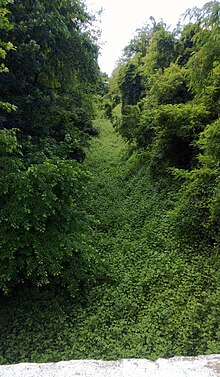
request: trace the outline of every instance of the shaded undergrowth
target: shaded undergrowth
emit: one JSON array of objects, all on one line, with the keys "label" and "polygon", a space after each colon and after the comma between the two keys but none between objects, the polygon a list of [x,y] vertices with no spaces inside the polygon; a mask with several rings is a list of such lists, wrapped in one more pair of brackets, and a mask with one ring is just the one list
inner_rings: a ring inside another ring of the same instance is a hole
[{"label": "shaded undergrowth", "polygon": [[62,360],[91,358],[104,359],[169,357],[175,355],[193,355],[220,352],[219,307],[220,302],[219,279],[219,259],[216,254],[202,253],[189,246],[182,245],[175,235],[169,213],[174,206],[177,184],[167,178],[153,180],[148,170],[147,163],[134,154],[130,157],[126,145],[114,131],[110,123],[104,120],[98,120],[97,124],[101,129],[100,137],[94,140],[88,152],[85,164],[92,174],[89,188],[91,196],[86,205],[86,210],[91,216],[91,228],[88,232],[89,241],[93,256],[91,276],[86,286],[80,288],[78,297],[70,297],[61,288],[53,287],[41,290],[24,287],[9,297],[1,297],[0,306],[0,362],[7,363],[27,361],[42,362]]}]

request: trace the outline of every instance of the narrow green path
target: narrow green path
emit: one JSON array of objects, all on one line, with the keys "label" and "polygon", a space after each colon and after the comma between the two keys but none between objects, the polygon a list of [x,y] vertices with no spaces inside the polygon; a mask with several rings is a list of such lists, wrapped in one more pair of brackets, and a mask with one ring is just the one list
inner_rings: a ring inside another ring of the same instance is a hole
[{"label": "narrow green path", "polygon": [[[174,192],[167,181],[165,185],[163,180],[153,181],[148,171],[146,162],[140,160],[134,155],[128,159],[127,146],[115,132],[108,121],[99,121],[101,129],[100,138],[94,141],[93,146],[88,153],[86,165],[94,177],[90,188],[93,193],[93,197],[90,203],[90,213],[94,215],[97,222],[93,229],[93,246],[97,250],[103,270],[88,297],[88,307],[81,312],[80,325],[75,327],[83,341],[87,340],[85,350],[86,357],[105,358],[112,359],[138,357],[147,358],[168,357],[175,355],[192,355],[210,352],[218,347],[219,341],[211,335],[213,323],[206,318],[211,286],[218,287],[218,273],[209,278],[209,285],[205,278],[213,268],[215,260],[207,260],[200,256],[190,256],[179,244],[170,231],[167,213],[172,208]],[[213,303],[213,316],[216,317],[215,310],[216,304]]]},{"label": "narrow green path", "polygon": [[[163,209],[158,201],[159,192],[153,185],[146,180],[147,172],[140,168],[134,156],[128,160],[127,146],[108,121],[98,121],[101,126],[100,138],[95,140],[87,155],[86,166],[93,175],[93,178],[90,190],[93,194],[93,198],[90,204],[90,212],[95,216],[97,223],[93,233],[94,240],[94,244],[106,266],[106,271],[110,268],[115,279],[119,278],[119,282],[123,278],[129,279],[128,275],[130,270],[134,271],[134,264],[136,269],[134,278],[138,277],[139,271],[143,269],[143,261],[146,250],[149,258],[150,249],[148,249],[148,245],[151,239],[154,238],[154,244],[157,243],[158,233],[156,224],[162,215]],[[154,213],[154,219],[152,222],[152,210]],[[151,224],[148,220],[149,215],[151,218]]]}]

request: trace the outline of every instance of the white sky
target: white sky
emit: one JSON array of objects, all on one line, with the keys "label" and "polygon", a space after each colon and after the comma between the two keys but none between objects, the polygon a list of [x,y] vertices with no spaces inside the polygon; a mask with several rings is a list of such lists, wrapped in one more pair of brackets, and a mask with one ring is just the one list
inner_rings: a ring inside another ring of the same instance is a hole
[{"label": "white sky", "polygon": [[97,11],[103,8],[103,12],[101,18],[102,42],[104,43],[100,53],[102,54],[99,58],[99,64],[102,71],[111,74],[115,66],[117,60],[121,55],[123,49],[128,43],[134,35],[136,29],[141,27],[148,21],[150,16],[152,16],[158,21],[162,18],[166,24],[175,27],[181,14],[182,14],[189,8],[196,6],[201,8],[208,0],[135,0],[84,0],[89,10]]}]

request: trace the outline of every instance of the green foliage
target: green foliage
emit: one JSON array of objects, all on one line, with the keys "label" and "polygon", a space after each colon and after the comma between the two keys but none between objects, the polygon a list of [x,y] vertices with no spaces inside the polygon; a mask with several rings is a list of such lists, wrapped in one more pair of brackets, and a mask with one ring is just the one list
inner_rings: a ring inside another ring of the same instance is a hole
[{"label": "green foliage", "polygon": [[[7,6],[9,3],[13,3],[13,1],[1,0],[0,5],[0,30],[9,30],[13,27],[12,26],[9,22],[8,17],[9,12],[7,8]],[[11,42],[3,42],[1,39],[0,42],[0,60],[5,59],[7,52],[13,48],[13,46]],[[0,69],[0,73],[6,70],[6,69],[3,63],[2,62]]]},{"label": "green foliage", "polygon": [[140,110],[138,106],[136,105],[132,106],[126,105],[128,106],[124,106],[122,116],[122,118],[118,128],[120,130],[120,134],[128,141],[131,142],[135,139],[135,135],[137,132],[137,127],[140,121]]},{"label": "green foliage", "polygon": [[121,67],[123,71],[123,65],[119,65],[114,71],[112,75],[109,80],[109,92],[111,100],[112,106],[113,108],[119,104],[120,102],[121,104],[121,94],[119,86],[119,77],[121,69]]},{"label": "green foliage", "polygon": [[[121,99],[122,117],[116,119],[115,124],[117,129],[122,136],[134,146],[134,150],[147,150],[149,162],[155,175],[159,173],[166,174],[167,168],[174,167],[189,169],[195,167],[198,159],[198,149],[197,142],[200,134],[208,124],[219,118],[219,59],[218,54],[219,32],[219,4],[216,0],[207,4],[201,9],[194,9],[186,14],[191,17],[189,23],[170,32],[162,21],[142,30],[147,42],[145,54],[141,53],[138,49],[140,39],[142,34],[138,33],[128,46],[132,58],[124,60],[124,64],[119,66],[113,76],[113,85],[110,81],[110,96],[113,100],[120,89],[120,94],[116,98]],[[112,99],[112,111],[116,104]]]},{"label": "green foliage", "polygon": [[123,54],[121,60],[120,58],[120,63],[125,62],[125,63],[130,59],[131,59],[138,53],[140,53],[143,57],[146,55],[153,32],[158,28],[158,25],[153,17],[150,17],[151,24],[147,24],[142,27],[142,28],[136,30],[136,31],[135,35],[129,43],[123,50]]},{"label": "green foliage", "polygon": [[166,30],[166,25],[162,23],[159,23],[155,31],[152,35],[147,53],[144,61],[147,66],[149,71],[153,72],[159,69],[163,70],[162,71],[170,65],[170,63],[174,61],[176,56],[175,49],[175,43],[174,34]]},{"label": "green foliage", "polygon": [[192,96],[188,87],[187,78],[187,70],[178,66],[177,64],[171,63],[169,67],[165,69],[163,73],[160,71],[155,74],[152,80],[152,84],[149,92],[147,100],[152,102],[156,104],[176,104],[185,103],[192,99]]},{"label": "green foliage", "polygon": [[[161,166],[162,170],[167,166],[175,166],[185,168],[189,167],[195,157],[195,152],[193,149],[193,144],[198,134],[204,129],[206,122],[207,124],[209,114],[204,107],[198,105],[186,104],[182,105],[163,105],[159,107],[157,111],[150,115],[151,126],[155,129],[156,134],[153,146],[153,159],[157,159],[157,166]],[[149,125],[148,111],[143,113],[142,125],[146,118]]]},{"label": "green foliage", "polygon": [[[10,5],[14,29],[2,33],[3,42],[12,41],[18,49],[9,51],[6,62],[11,73],[2,73],[0,78],[7,101],[19,106],[18,112],[1,116],[1,126],[8,125],[0,133],[0,260],[0,290],[10,294],[0,296],[0,363],[39,362],[89,358],[105,359],[170,357],[176,355],[195,355],[220,352],[219,307],[220,303],[219,286],[219,221],[220,211],[219,158],[219,118],[218,2],[210,2],[201,10],[192,11],[197,21],[177,30],[178,34],[167,30],[162,21],[150,27],[131,41],[123,61],[115,71],[107,94],[104,75],[98,81],[98,95],[104,95],[99,106],[100,119],[96,121],[101,134],[86,151],[87,155],[83,166],[75,161],[84,159],[84,151],[89,135],[94,134],[91,124],[93,94],[96,87],[97,63],[97,51],[87,27],[91,19],[80,2],[65,0],[32,2],[24,0]],[[103,120],[103,108],[114,122],[118,135],[107,120]],[[217,50],[213,53],[213,49],[215,38]],[[19,133],[11,127],[22,128]],[[123,140],[129,141],[129,147]]]},{"label": "green foliage", "polygon": [[219,120],[218,120],[212,124],[207,126],[203,133],[201,135],[199,142],[201,149],[205,152],[205,156],[201,156],[202,161],[205,161],[208,166],[214,167],[218,168],[218,163],[220,159],[219,141],[220,141]]},{"label": "green foliage", "polygon": [[10,72],[3,71],[0,76],[2,112],[0,118],[0,162],[1,200],[0,221],[1,225],[0,238],[1,259],[0,290],[7,292],[13,287],[27,282],[39,286],[56,281],[58,285],[63,285],[75,295],[80,281],[86,281],[89,268],[86,267],[89,245],[84,236],[84,229],[89,228],[89,221],[83,209],[83,203],[87,196],[86,184],[88,175],[79,163],[85,158],[84,149],[87,145],[89,139],[95,132],[92,125],[93,107],[93,94],[99,79],[97,60],[98,49],[88,27],[93,19],[86,11],[85,6],[78,1],[61,0],[21,1],[2,1],[0,14],[1,26],[0,57],[4,59]]},{"label": "green foliage", "polygon": [[146,107],[144,103],[142,112],[139,106],[125,106],[121,123],[119,126],[119,130],[122,136],[127,140],[135,143],[138,149],[147,149],[151,151],[151,158],[154,168],[159,167],[161,171],[166,172],[166,167],[173,166],[185,168],[189,167],[196,155],[197,149],[193,143],[203,129],[208,120],[209,115],[204,106],[192,104],[191,103],[174,105],[169,104],[157,106],[154,110],[148,108],[150,104],[146,103]]},{"label": "green foliage", "polygon": [[[220,228],[219,219],[220,188],[219,183],[219,163],[220,159],[219,150],[219,139],[220,135],[219,128],[219,120],[206,127],[205,131],[201,135],[199,142],[200,147],[204,150],[204,155],[200,155],[201,166],[193,171],[183,174],[186,180],[179,193],[179,199],[174,214],[174,221],[178,223],[177,231],[181,231],[181,236],[186,240],[190,238],[190,242],[200,242],[201,246],[207,245],[210,247],[215,247],[218,251],[219,243],[219,232]],[[182,173],[177,171],[176,174],[180,174]]]},{"label": "green foliage", "polygon": [[24,141],[30,136],[32,144],[38,143],[42,139],[50,137],[59,143],[64,141],[66,134],[72,133],[72,139],[79,139],[78,147],[73,148],[72,158],[78,158],[88,136],[93,132],[91,119],[93,115],[92,97],[98,80],[97,48],[87,28],[91,20],[91,15],[87,14],[83,6],[77,1],[51,1],[42,0],[39,2],[31,1],[18,1],[10,5],[10,21],[14,26],[12,30],[5,31],[2,35],[2,40],[9,40],[16,46],[16,50],[11,50],[6,57],[6,62],[10,73],[1,75],[0,82],[2,89],[2,94],[7,101],[13,103],[18,107],[18,111],[10,114],[5,113],[1,120],[1,126],[7,128],[19,128],[22,132],[19,137]]},{"label": "green foliage", "polygon": [[99,258],[96,270],[95,281],[90,281],[86,288],[73,300],[60,287],[35,289],[25,286],[11,297],[1,298],[0,315],[1,326],[0,330],[2,363],[27,362],[44,362],[75,359],[87,359],[155,358],[182,355],[189,356],[219,352],[219,307],[220,303],[219,286],[219,258],[216,247],[212,254],[210,247],[207,253],[198,255],[197,248],[183,243],[176,235],[169,213],[175,207],[176,195],[180,183],[164,179],[152,180],[147,163],[136,154],[127,158],[127,146],[115,132],[107,121],[99,119],[100,138],[95,139],[85,162],[86,166],[95,177],[89,181],[88,188],[93,194],[87,203],[86,210],[95,217],[90,240]]},{"label": "green foliage", "polygon": [[16,138],[15,131],[3,130],[0,134],[1,139],[0,158],[1,174],[0,178],[1,200],[0,221],[1,225],[0,240],[1,258],[0,289],[7,292],[9,287],[22,282],[28,279],[34,284],[40,285],[49,283],[52,277],[61,275],[64,267],[68,269],[68,265],[74,260],[77,265],[80,258],[83,251],[83,229],[85,229],[86,219],[82,206],[82,202],[86,195],[85,186],[87,175],[77,163],[60,159],[56,156],[52,160],[46,159],[40,163],[26,167],[22,158],[21,149]]},{"label": "green foliage", "polygon": [[194,41],[193,43],[193,38],[197,32],[201,31],[200,25],[196,24],[190,22],[182,27],[180,31],[180,35],[177,41],[176,47],[177,55],[178,53],[177,61],[178,65],[182,66],[184,67],[187,63],[190,57],[193,53],[195,50]]},{"label": "green foliage", "polygon": [[103,97],[99,99],[100,103],[99,105],[100,109],[104,112],[105,117],[110,120],[112,119],[112,106],[111,102],[109,98],[109,95],[107,95],[103,96]]},{"label": "green foliage", "polygon": [[118,81],[118,85],[121,93],[122,103],[122,110],[123,112],[123,108],[127,105],[135,105],[140,99],[142,90],[141,79],[140,75],[138,71],[138,62],[139,60],[137,56],[136,59],[131,60],[127,64],[122,66],[119,72]]},{"label": "green foliage", "polygon": [[190,69],[191,83],[196,92],[200,92],[207,84],[207,80],[210,76],[214,67],[216,62],[219,62],[220,54],[220,45],[219,34],[220,20],[219,16],[220,4],[218,1],[209,1],[201,10],[195,9],[190,12],[190,16],[195,19],[196,24],[199,24],[201,28],[197,31],[193,37],[193,41],[195,45],[195,50],[187,63]]},{"label": "green foliage", "polygon": [[[9,12],[7,8],[8,3],[13,3],[13,1],[11,1],[1,0],[0,5],[0,30],[9,30],[13,27],[12,26],[9,22],[8,17]],[[12,43],[7,41],[3,42],[4,41],[0,39],[0,74],[4,72],[8,72],[8,68],[5,65],[4,61],[6,57],[8,51],[9,51],[14,48]],[[12,111],[12,110],[16,110],[16,106],[13,105],[8,102],[4,101],[3,100],[1,96],[0,97],[0,108],[7,112],[8,113]]]}]

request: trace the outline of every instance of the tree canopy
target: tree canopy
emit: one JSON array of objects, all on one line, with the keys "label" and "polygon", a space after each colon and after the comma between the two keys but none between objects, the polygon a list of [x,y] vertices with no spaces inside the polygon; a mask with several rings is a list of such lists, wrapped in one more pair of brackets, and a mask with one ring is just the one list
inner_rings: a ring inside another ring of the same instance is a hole
[{"label": "tree canopy", "polygon": [[[121,103],[121,115],[115,114],[115,126],[120,134],[132,145],[133,149],[148,156],[153,176],[160,175],[165,176],[171,172],[177,176],[185,177],[185,182],[180,192],[178,208],[175,213],[178,218],[181,234],[191,239],[196,235],[201,234],[200,241],[212,244],[219,241],[217,236],[219,224],[216,215],[218,199],[218,164],[215,158],[216,166],[210,163],[213,159],[215,140],[210,136],[215,134],[218,140],[217,132],[219,121],[219,98],[220,47],[219,43],[220,3],[216,1],[211,1],[202,8],[194,8],[186,12],[187,22],[170,31],[162,21],[141,29],[125,49],[126,59],[119,65],[110,82],[110,93],[112,97],[112,110],[114,114],[115,96]],[[145,40],[145,49],[141,51],[138,42]]]},{"label": "tree canopy", "polygon": [[77,0],[37,0],[1,1],[0,21],[1,31],[0,56],[3,60],[0,77],[1,96],[0,135],[0,189],[1,207],[0,220],[1,228],[0,237],[1,261],[0,288],[6,292],[11,286],[28,280],[37,285],[47,284],[54,277],[64,276],[63,267],[68,271],[68,265],[79,264],[73,268],[72,278],[65,285],[77,288],[76,270],[83,262],[83,248],[81,242],[86,221],[81,198],[87,196],[85,182],[89,177],[80,164],[84,157],[84,149],[92,135],[96,133],[92,125],[93,111],[93,97],[100,81],[97,61],[98,47],[90,32],[92,17],[81,2]]}]

